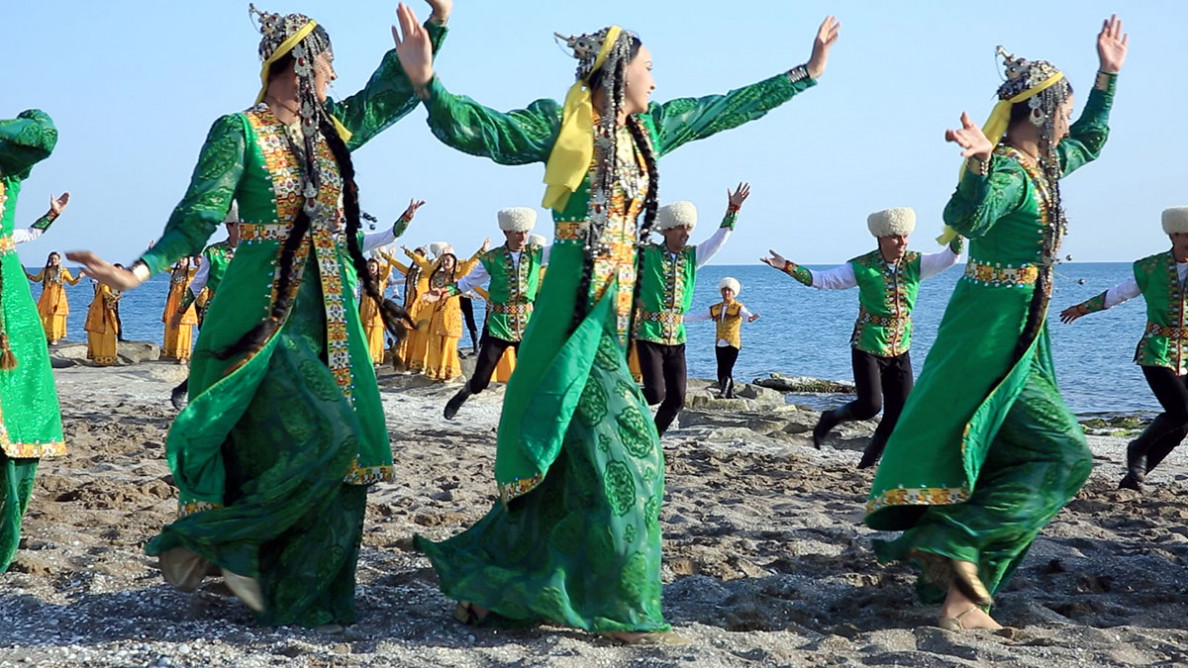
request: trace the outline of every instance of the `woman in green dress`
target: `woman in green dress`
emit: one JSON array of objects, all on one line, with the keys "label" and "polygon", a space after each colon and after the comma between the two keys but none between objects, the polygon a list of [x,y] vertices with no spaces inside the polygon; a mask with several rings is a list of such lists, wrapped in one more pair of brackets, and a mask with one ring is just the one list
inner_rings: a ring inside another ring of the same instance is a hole
[{"label": "woman in green dress", "polygon": [[499,113],[446,90],[433,73],[429,39],[407,7],[399,9],[402,38],[397,49],[405,69],[425,100],[432,132],[449,146],[505,164],[547,163],[545,207],[553,209],[556,230],[549,275],[538,296],[537,311],[549,315],[532,320],[526,331],[516,372],[508,386],[498,433],[495,475],[500,498],[482,521],[441,544],[417,538],[439,575],[442,591],[460,602],[455,614],[469,623],[495,615],[522,623],[547,622],[608,634],[628,642],[670,630],[661,613],[661,534],[659,518],[665,468],[659,438],[640,391],[628,371],[625,354],[636,281],[637,245],[654,221],[658,197],[657,159],[685,144],[756,119],[817,82],[839,30],[832,16],[820,26],[809,63],[724,95],[652,104],[651,55],[637,37],[616,27],[566,40],[579,62],[576,80],[563,105],[545,98],[517,111]]},{"label": "woman in green dress", "polygon": [[1116,76],[1126,56],[1127,40],[1116,17],[1106,20],[1097,39],[1100,69],[1082,115],[1070,128],[1072,90],[1062,73],[1046,61],[1027,61],[1004,52],[1007,79],[998,90],[999,101],[989,122],[980,129],[963,114],[962,129],[947,132],[946,138],[959,144],[966,159],[960,182],[943,213],[949,231],[970,238],[970,261],[954,292],[917,384],[891,437],[873,483],[865,521],[872,529],[905,531],[894,541],[874,541],[875,552],[881,561],[910,560],[924,568],[918,591],[925,602],[942,602],[940,625],[946,628],[1000,628],[985,610],[1016,568],[1038,533],[1078,491],[1091,471],[1092,457],[1078,423],[1059,396],[1051,357],[1046,319],[1053,269],[1066,224],[1061,204],[1059,179],[1098,157],[1106,139]]},{"label": "woman in green dress", "polygon": [[19,544],[22,520],[32,493],[39,458],[65,455],[66,451],[62,429],[59,404],[46,345],[46,336],[15,246],[38,238],[54,221],[66,205],[67,197],[51,200],[50,210],[29,228],[14,230],[15,209],[22,182],[28,178],[34,165],[50,156],[59,136],[50,117],[39,109],[21,112],[16,119],[0,120],[0,573],[4,573],[12,562]]},{"label": "woman in green dress", "polygon": [[[236,200],[240,215],[239,244],[224,281],[236,289],[218,291],[211,304],[191,362],[190,403],[176,418],[167,437],[167,457],[179,490],[180,517],[147,544],[147,553],[158,556],[168,582],[187,590],[198,586],[211,563],[220,568],[228,586],[268,625],[337,626],[354,622],[355,566],[360,545],[367,485],[393,477],[390,445],[375,377],[352,289],[357,273],[368,296],[383,302],[361,254],[358,198],[350,153],[416,107],[414,91],[391,50],[363,90],[341,102],[326,98],[326,86],[335,78],[328,34],[307,16],[259,13],[263,88],[255,107],[217,119],[202,150],[189,189],[169,219],[162,237],[129,270],[117,270],[88,251],[69,254],[96,278],[120,290],[132,289],[183,256],[198,254]],[[443,38],[451,0],[430,0],[435,14],[425,27],[435,50]],[[346,235],[338,234],[340,216],[345,215]]]}]

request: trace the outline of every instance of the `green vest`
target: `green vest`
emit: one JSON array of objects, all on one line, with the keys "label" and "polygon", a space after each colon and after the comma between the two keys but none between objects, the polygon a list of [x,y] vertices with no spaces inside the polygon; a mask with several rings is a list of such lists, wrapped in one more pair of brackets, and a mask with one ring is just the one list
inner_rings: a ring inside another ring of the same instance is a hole
[{"label": "green vest", "polygon": [[1175,259],[1171,250],[1141,259],[1134,263],[1134,275],[1146,303],[1147,313],[1147,326],[1136,350],[1135,360],[1138,365],[1172,368],[1179,376],[1188,373],[1188,333],[1184,330],[1188,317],[1188,295],[1179,281]]},{"label": "green vest", "polygon": [[850,260],[859,289],[860,312],[853,331],[851,345],[859,350],[882,357],[890,357],[900,355],[908,351],[910,346],[912,327],[910,315],[916,299],[920,282],[920,254],[910,250],[898,264],[890,265],[883,258],[879,249],[870,253]]},{"label": "green vest", "polygon": [[235,252],[228,243],[224,241],[207,247],[203,252],[203,256],[210,264],[206,288],[210,293],[212,299],[216,293]]},{"label": "green vest", "polygon": [[692,305],[696,271],[696,246],[688,245],[674,255],[667,250],[663,244],[649,244],[640,251],[641,263],[639,302],[636,316],[635,339],[669,345],[683,344],[686,340],[684,317]]},{"label": "green vest", "polygon": [[489,336],[507,341],[516,342],[521,340],[530,318],[539,289],[544,247],[537,245],[527,245],[521,253],[518,263],[513,262],[512,252],[503,245],[483,254],[480,259],[490,277],[487,326]]}]

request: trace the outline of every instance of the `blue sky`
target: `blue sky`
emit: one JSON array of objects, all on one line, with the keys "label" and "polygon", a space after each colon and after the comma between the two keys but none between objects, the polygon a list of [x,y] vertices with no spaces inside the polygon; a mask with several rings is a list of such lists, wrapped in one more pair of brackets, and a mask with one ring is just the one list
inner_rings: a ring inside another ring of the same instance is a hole
[{"label": "blue sky", "polygon": [[[747,179],[753,189],[733,238],[714,263],[749,264],[771,247],[803,263],[841,262],[874,246],[864,226],[868,212],[894,206],[913,206],[920,220],[912,246],[930,251],[957,173],[958,151],[942,137],[965,110],[980,123],[989,112],[1001,74],[993,51],[999,43],[1024,57],[1048,59],[1066,71],[1077,92],[1078,114],[1097,68],[1095,37],[1103,18],[1119,10],[1132,43],[1111,120],[1112,134],[1101,160],[1065,180],[1064,197],[1071,226],[1063,251],[1082,261],[1127,261],[1165,249],[1158,213],[1167,206],[1188,204],[1188,160],[1179,118],[1187,102],[1180,71],[1188,60],[1188,2],[1031,2],[1026,9],[989,13],[985,3],[754,0],[737,6],[699,0],[569,2],[556,0],[458,1],[437,67],[445,86],[497,109],[519,108],[542,96],[562,99],[576,64],[553,43],[552,32],[587,32],[613,22],[639,33],[654,55],[657,101],[716,93],[752,83],[806,61],[817,25],[827,13],[840,17],[843,31],[820,84],[757,122],[681,148],[661,161],[662,201],[692,200],[701,212],[694,242],[708,235],[726,207],[725,188]],[[71,207],[44,240],[20,248],[25,264],[39,264],[52,249],[91,248],[112,261],[131,261],[159,232],[185,188],[208,127],[220,115],[249,107],[259,86],[258,37],[241,0],[190,2],[4,0],[3,25],[6,64],[0,117],[36,106],[52,114],[61,132],[57,150],[24,185],[16,224],[25,226],[46,209],[49,192],[72,191]],[[442,238],[466,252],[497,232],[494,212],[501,207],[540,204],[542,165],[508,168],[449,149],[431,137],[421,107],[355,154],[363,208],[391,221],[414,196],[428,201],[404,239],[413,246]],[[307,13],[326,26],[334,42],[339,79],[332,94],[342,98],[361,87],[391,44],[395,3],[369,1],[260,0],[264,10]],[[413,2],[420,16],[428,14],[425,2]],[[544,216],[537,230],[552,235]]]}]

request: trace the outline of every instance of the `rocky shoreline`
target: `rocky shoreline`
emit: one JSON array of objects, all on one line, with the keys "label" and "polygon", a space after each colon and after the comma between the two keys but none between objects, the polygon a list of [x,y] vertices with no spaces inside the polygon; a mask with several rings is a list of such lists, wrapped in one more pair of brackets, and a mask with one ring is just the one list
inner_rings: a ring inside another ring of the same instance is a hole
[{"label": "rocky shoreline", "polygon": [[502,389],[474,396],[454,423],[440,418],[441,406],[457,388],[382,372],[380,382],[399,478],[371,489],[358,578],[359,622],[338,635],[322,635],[299,628],[258,629],[249,612],[213,577],[191,595],[168,588],[142,546],[174,514],[176,499],[162,449],[172,414],[167,394],[186,369],[165,361],[104,368],[77,365],[56,370],[70,455],[42,462],[17,561],[0,582],[0,666],[330,666],[875,665],[974,666],[1170,665],[1188,660],[1188,633],[1181,622],[1188,610],[1188,503],[1184,494],[1188,471],[1175,457],[1152,475],[1146,495],[1116,489],[1126,440],[1113,436],[1089,436],[1098,467],[1079,497],[1044,531],[1012,584],[998,598],[996,614],[1011,630],[952,634],[933,627],[935,609],[915,604],[910,569],[876,564],[860,517],[873,472],[853,469],[874,422],[846,425],[818,451],[808,437],[817,412],[787,405],[783,393],[754,386],[741,387],[738,400],[717,400],[705,381],[692,381],[688,410],[664,440],[666,458],[664,606],[666,616],[690,643],[680,647],[626,647],[575,631],[550,627],[514,630],[466,627],[455,622],[428,563],[410,545],[415,532],[441,540],[481,518],[494,499],[491,474]]}]

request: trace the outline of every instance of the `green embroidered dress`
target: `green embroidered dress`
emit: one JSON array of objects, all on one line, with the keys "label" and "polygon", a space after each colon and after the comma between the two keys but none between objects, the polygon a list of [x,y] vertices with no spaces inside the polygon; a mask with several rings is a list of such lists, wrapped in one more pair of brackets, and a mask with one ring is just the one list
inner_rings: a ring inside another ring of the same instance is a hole
[{"label": "green embroidered dress", "polygon": [[[183,546],[233,573],[258,578],[267,605],[259,620],[266,625],[347,623],[354,622],[354,575],[365,509],[366,485],[393,477],[390,443],[357,303],[350,291],[355,271],[332,216],[315,216],[295,256],[292,311],[260,352],[239,367],[240,356],[224,361],[214,356],[266,317],[273,302],[280,250],[303,204],[301,164],[290,145],[289,132],[263,104],[216,120],[203,148],[188,191],[172,215],[160,240],[142,258],[153,273],[167,269],[181,256],[198,254],[236,199],[241,217],[240,242],[223,279],[236,289],[220,290],[212,301],[191,362],[190,402],[172,423],[165,450],[178,488],[182,515],[146,546],[151,555]],[[353,133],[346,147],[355,150],[417,106],[412,87],[392,50],[363,90],[341,102],[327,101],[327,111]],[[319,136],[318,157],[336,177],[323,184],[316,198],[335,212],[343,184],[328,144]],[[428,23],[435,49],[444,37],[445,28]]]},{"label": "green embroidered dress", "polygon": [[66,451],[62,429],[59,404],[48,354],[45,333],[13,240],[15,210],[22,181],[27,178],[35,164],[49,157],[59,137],[50,117],[39,110],[24,111],[15,119],[0,121],[0,269],[2,281],[0,288],[0,331],[7,336],[10,349],[17,363],[15,368],[0,372],[0,574],[9,567],[19,544],[21,522],[31,494],[39,458],[64,455]]},{"label": "green embroidered dress", "polygon": [[[892,542],[874,541],[879,560],[919,559],[923,554],[973,562],[991,593],[998,591],[1022,559],[1035,536],[1078,491],[1090,472],[1093,461],[1081,429],[1059,395],[1050,350],[1046,320],[1019,360],[1014,359],[1042,264],[1054,261],[1056,250],[1044,258],[1043,240],[1051,231],[1045,177],[1013,149],[1002,145],[995,151],[987,177],[966,172],[945,210],[944,221],[970,240],[970,261],[953,294],[915,389],[909,398],[877,472],[867,506],[866,524],[878,530],[905,530],[902,536]],[[1116,77],[1101,75],[1103,84],[1091,91],[1083,114],[1057,149],[1064,175],[1097,158],[1108,136],[1107,122]],[[944,592],[921,581],[921,598],[931,601],[942,597]]]},{"label": "green embroidered dress", "polygon": [[[664,464],[659,439],[638,386],[632,381],[625,356],[636,276],[637,217],[641,213],[650,177],[626,127],[617,132],[619,180],[607,197],[608,219],[593,268],[589,295],[577,295],[585,258],[582,239],[591,196],[588,176],[561,211],[554,211],[555,231],[548,276],[537,299],[537,316],[529,322],[514,375],[508,385],[498,436],[495,475],[501,498],[485,517],[467,531],[439,544],[418,537],[417,546],[428,554],[448,596],[477,603],[508,619],[557,623],[598,632],[667,630],[661,611],[661,536],[659,516],[663,493]],[[538,100],[525,109],[502,114],[450,93],[435,79],[426,102],[432,132],[447,145],[508,165],[547,161],[560,127],[562,106],[554,100]],[[794,83],[784,74],[724,95],[654,104],[638,118],[657,154],[663,156],[682,145],[758,118],[816,82],[810,79]],[[577,298],[592,306],[577,330],[570,330]]]}]

